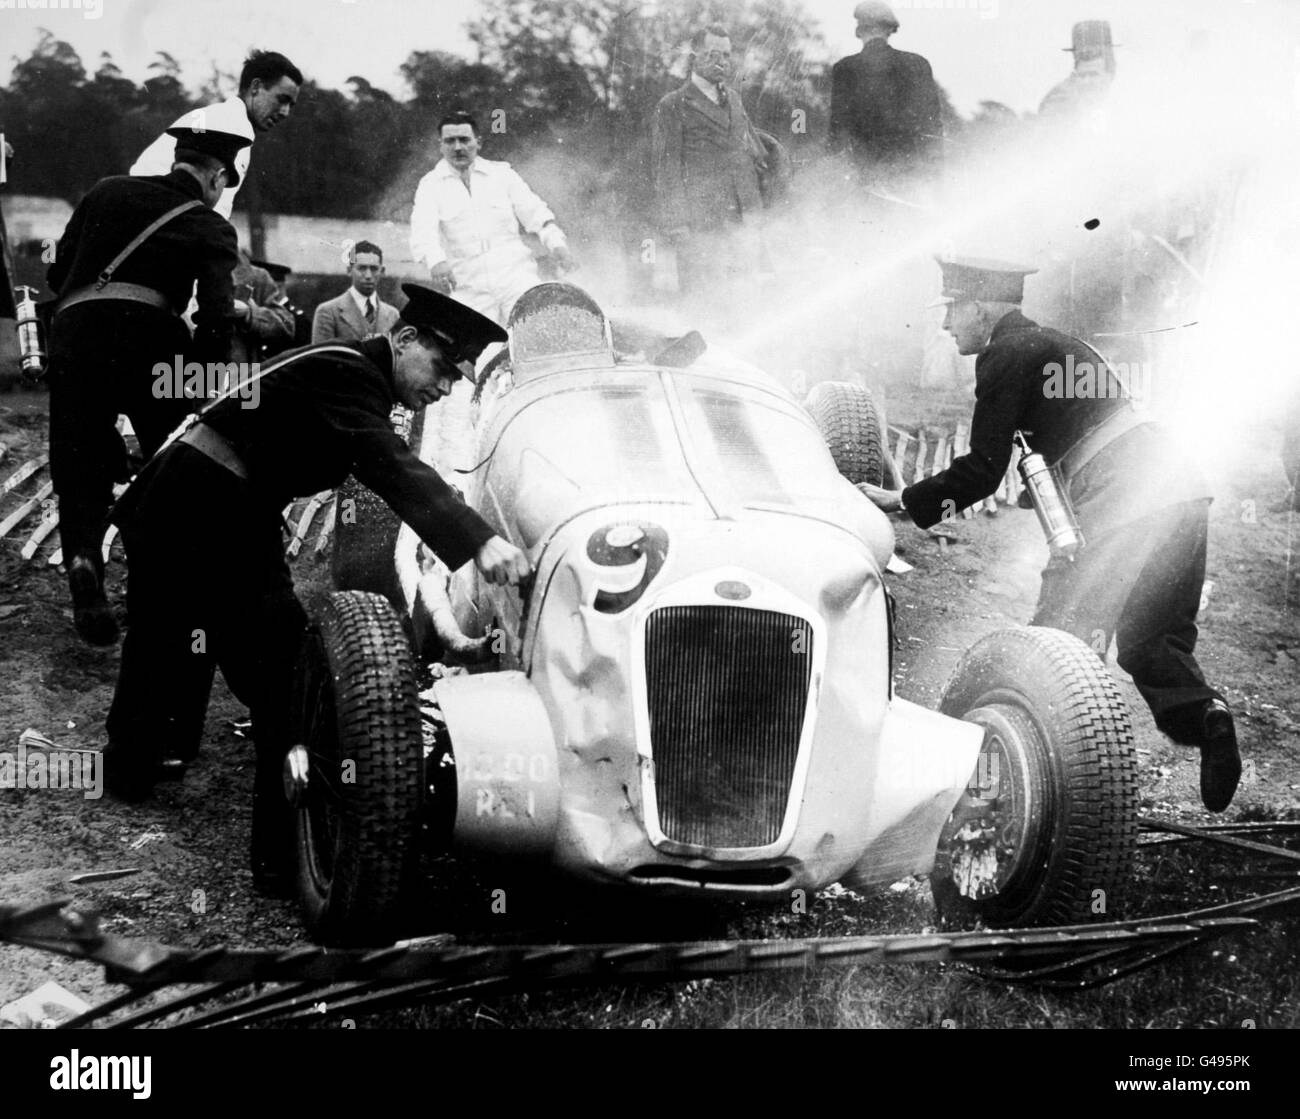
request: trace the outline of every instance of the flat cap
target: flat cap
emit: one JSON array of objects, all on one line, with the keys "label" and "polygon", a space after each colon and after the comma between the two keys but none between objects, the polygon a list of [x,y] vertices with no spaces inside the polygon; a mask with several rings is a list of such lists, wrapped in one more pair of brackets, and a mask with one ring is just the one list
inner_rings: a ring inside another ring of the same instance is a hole
[{"label": "flat cap", "polygon": [[449,359],[456,361],[474,361],[490,343],[507,341],[507,331],[490,319],[462,303],[423,285],[403,282],[402,290],[409,300],[399,312],[401,322],[431,334],[450,350]]},{"label": "flat cap", "polygon": [[251,265],[264,269],[276,283],[282,283],[291,274],[292,270],[289,266],[262,260],[250,260]]},{"label": "flat cap", "polygon": [[892,8],[882,0],[864,0],[854,8],[854,18],[859,26],[872,26],[891,27],[896,31],[900,27],[899,22]]},{"label": "flat cap", "polygon": [[1024,276],[1037,272],[1038,268],[985,258],[959,257],[935,257],[942,271],[943,281],[942,298],[930,306],[961,301],[1020,303],[1023,299]]}]

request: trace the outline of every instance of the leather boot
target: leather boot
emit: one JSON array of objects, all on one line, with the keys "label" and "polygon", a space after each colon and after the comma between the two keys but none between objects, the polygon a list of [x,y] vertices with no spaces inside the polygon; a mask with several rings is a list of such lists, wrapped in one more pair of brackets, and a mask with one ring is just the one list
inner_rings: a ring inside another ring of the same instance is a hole
[{"label": "leather boot", "polygon": [[1219,700],[1208,702],[1202,717],[1203,733],[1201,742],[1200,785],[1201,798],[1206,808],[1213,812],[1222,812],[1229,806],[1236,791],[1242,770],[1242,766],[1232,716],[1226,704]]},{"label": "leather boot", "polygon": [[69,586],[73,602],[74,625],[81,637],[89,643],[98,646],[109,646],[117,641],[119,634],[118,625],[104,593],[101,568],[92,556],[80,553],[71,557],[67,570]]}]

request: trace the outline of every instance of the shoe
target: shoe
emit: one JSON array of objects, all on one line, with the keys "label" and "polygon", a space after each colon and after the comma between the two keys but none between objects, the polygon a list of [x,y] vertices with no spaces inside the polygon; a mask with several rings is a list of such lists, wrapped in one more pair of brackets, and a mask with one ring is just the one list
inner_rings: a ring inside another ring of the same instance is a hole
[{"label": "shoe", "polygon": [[1229,806],[1237,789],[1242,769],[1233,719],[1228,707],[1221,700],[1213,700],[1206,706],[1203,716],[1203,734],[1201,742],[1200,787],[1202,803],[1212,812],[1222,812]]},{"label": "shoe", "polygon": [[286,899],[296,895],[297,868],[295,819],[280,790],[255,790],[250,845],[250,859],[254,890],[262,896]]},{"label": "shoe", "polygon": [[149,798],[157,778],[157,766],[136,756],[121,746],[110,743],[101,752],[105,787],[116,800],[132,804],[140,803]]},{"label": "shoe", "polygon": [[90,644],[98,646],[109,646],[115,644],[119,635],[119,628],[104,593],[100,574],[92,559],[84,555],[76,555],[71,561],[68,568],[68,581],[73,601],[74,625],[80,636]]}]

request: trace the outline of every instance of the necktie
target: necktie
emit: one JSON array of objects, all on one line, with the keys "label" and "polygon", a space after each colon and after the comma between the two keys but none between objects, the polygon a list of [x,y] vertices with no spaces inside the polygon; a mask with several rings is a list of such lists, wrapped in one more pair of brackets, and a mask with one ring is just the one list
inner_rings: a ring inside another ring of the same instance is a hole
[{"label": "necktie", "polygon": [[373,327],[375,324],[376,313],[372,297],[367,297],[365,307],[365,317],[368,325]]},{"label": "necktie", "polygon": [[728,104],[728,96],[726,88],[722,83],[717,83],[718,103],[721,108],[726,108]]}]

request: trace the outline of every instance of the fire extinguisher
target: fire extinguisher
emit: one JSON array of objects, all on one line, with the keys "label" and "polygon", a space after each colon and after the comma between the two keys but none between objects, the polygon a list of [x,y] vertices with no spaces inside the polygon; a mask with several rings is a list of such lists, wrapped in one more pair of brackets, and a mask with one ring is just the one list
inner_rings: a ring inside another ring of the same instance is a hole
[{"label": "fire extinguisher", "polygon": [[44,330],[33,287],[22,285],[15,288],[16,327],[19,343],[21,376],[30,383],[37,383],[46,373],[48,352],[45,345]]},{"label": "fire extinguisher", "polygon": [[1017,466],[1053,556],[1073,559],[1085,542],[1067,494],[1058,481],[1056,474],[1042,455],[1032,451],[1022,431],[1017,431],[1014,438],[1022,453]]}]

